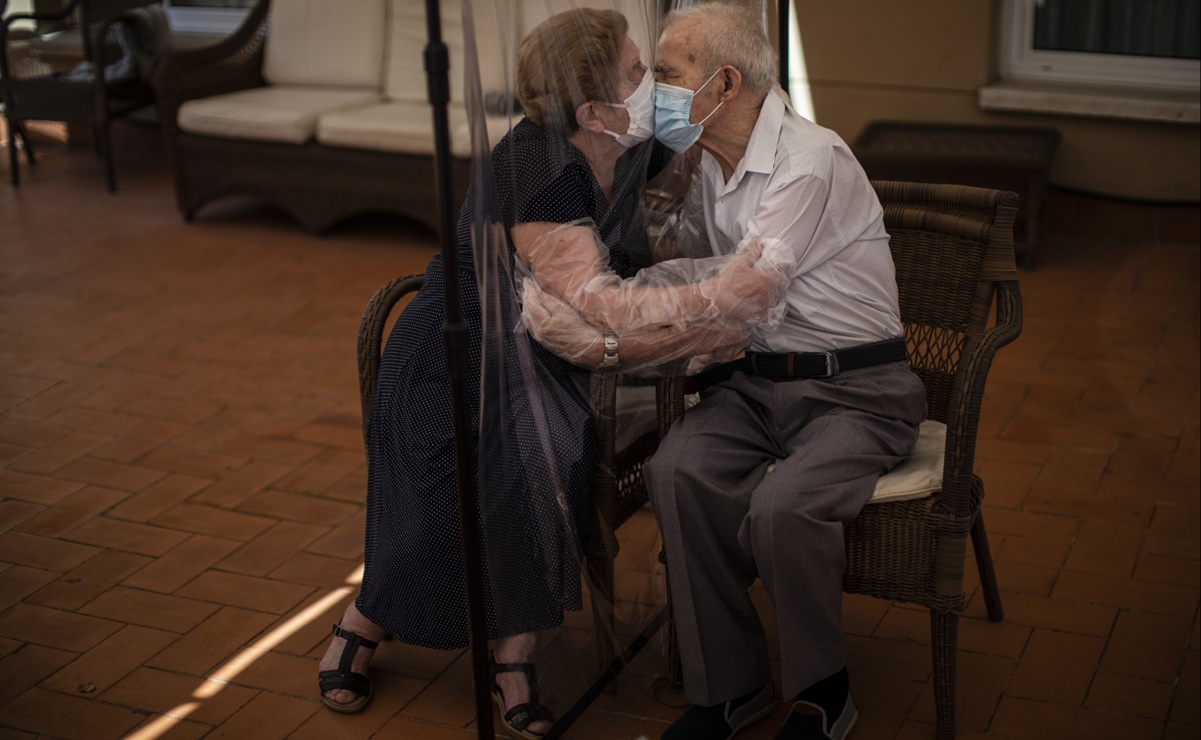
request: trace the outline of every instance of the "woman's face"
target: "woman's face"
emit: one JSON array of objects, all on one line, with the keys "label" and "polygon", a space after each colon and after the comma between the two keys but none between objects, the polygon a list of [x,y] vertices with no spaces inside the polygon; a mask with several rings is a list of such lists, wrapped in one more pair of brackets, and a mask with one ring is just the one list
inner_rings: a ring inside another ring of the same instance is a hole
[{"label": "woman's face", "polygon": [[[636,91],[643,79],[648,68],[642,61],[639,48],[626,33],[622,39],[618,63],[618,86],[617,91],[619,102],[623,102]],[[629,128],[630,118],[627,110],[619,107],[601,106],[612,118],[606,122],[606,127],[615,131],[625,131]]]}]

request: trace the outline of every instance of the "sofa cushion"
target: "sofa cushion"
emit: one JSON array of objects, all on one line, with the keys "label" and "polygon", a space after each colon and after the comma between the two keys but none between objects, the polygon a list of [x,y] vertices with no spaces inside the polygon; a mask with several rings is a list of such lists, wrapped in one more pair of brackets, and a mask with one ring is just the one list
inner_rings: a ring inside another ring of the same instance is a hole
[{"label": "sofa cushion", "polygon": [[[270,33],[266,44],[263,74],[268,83],[283,84],[381,88],[384,52],[386,0],[273,0],[269,11]],[[420,8],[421,3],[410,3]]]},{"label": "sofa cushion", "polygon": [[[326,145],[360,149],[371,149],[389,152],[432,155],[434,151],[434,142],[431,106],[427,103],[388,102],[329,113],[321,116],[317,124],[317,141]],[[471,156],[471,147],[468,117],[464,109],[456,106],[448,106],[452,156],[467,158]],[[510,129],[510,121],[506,118],[487,117],[486,122],[488,129],[490,146],[494,146]]]},{"label": "sofa cushion", "polygon": [[191,133],[230,138],[240,138],[301,144],[313,138],[319,116],[327,112],[375,103],[380,99],[378,91],[373,90],[273,85],[189,101],[180,106],[178,124],[182,130]]}]

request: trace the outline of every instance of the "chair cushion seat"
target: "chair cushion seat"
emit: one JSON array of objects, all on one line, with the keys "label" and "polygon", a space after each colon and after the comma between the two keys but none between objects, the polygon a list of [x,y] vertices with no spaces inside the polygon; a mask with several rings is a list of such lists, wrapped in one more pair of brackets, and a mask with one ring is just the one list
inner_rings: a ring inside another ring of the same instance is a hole
[{"label": "chair cushion seat", "polygon": [[[317,140],[324,145],[402,153],[432,155],[434,148],[432,109],[428,103],[414,103],[394,101],[338,111],[322,115],[317,124]],[[448,109],[452,155],[467,159],[471,154],[468,116],[461,106],[450,105]],[[491,147],[510,129],[508,119],[488,117],[487,122]]]},{"label": "chair cushion seat", "polygon": [[928,497],[941,489],[945,459],[946,425],[938,421],[928,420],[921,424],[917,443],[911,456],[896,468],[880,478],[869,504],[902,501]]},{"label": "chair cushion seat", "polygon": [[[920,425],[918,440],[910,457],[890,472],[879,479],[872,497],[867,503],[873,504],[905,501],[928,497],[941,489],[945,458],[946,424],[928,419]],[[775,469],[775,463],[768,466],[768,473]]]},{"label": "chair cushion seat", "polygon": [[271,85],[189,101],[180,106],[177,123],[183,131],[212,136],[303,144],[314,136],[319,116],[330,112],[377,102],[381,97],[376,89],[314,87],[286,85]]}]

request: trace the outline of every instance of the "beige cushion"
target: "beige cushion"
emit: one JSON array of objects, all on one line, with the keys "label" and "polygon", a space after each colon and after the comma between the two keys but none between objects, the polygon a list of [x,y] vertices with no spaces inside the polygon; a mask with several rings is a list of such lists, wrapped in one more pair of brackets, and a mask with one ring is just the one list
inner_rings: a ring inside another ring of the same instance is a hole
[{"label": "beige cushion", "polygon": [[[401,153],[433,155],[434,143],[431,106],[427,103],[388,102],[381,104],[335,112],[322,116],[317,123],[317,141],[326,145]],[[472,153],[467,115],[463,108],[451,106],[448,110],[452,156],[468,159]],[[489,118],[485,120],[488,125],[490,148],[509,130],[508,119]]]},{"label": "beige cushion", "polygon": [[[879,479],[874,492],[868,504],[904,501],[928,497],[941,489],[945,456],[946,426],[940,422],[928,420],[920,424],[919,437],[912,455],[899,466]],[[776,466],[773,462],[768,467],[768,473],[772,472]]]},{"label": "beige cushion", "polygon": [[327,112],[379,102],[379,93],[373,90],[307,87],[275,85],[189,101],[180,106],[178,125],[186,132],[213,136],[283,142],[301,144],[313,138],[318,117]]},{"label": "beige cushion", "polygon": [[938,421],[928,420],[921,424],[917,443],[911,456],[894,470],[879,479],[874,494],[868,503],[896,502],[927,497],[941,489],[945,459],[946,425]]},{"label": "beige cushion", "polygon": [[[385,34],[386,0],[273,0],[270,9],[270,33],[266,46],[263,73],[268,83],[283,84],[381,88]],[[412,5],[421,6],[416,0],[409,0]]]}]

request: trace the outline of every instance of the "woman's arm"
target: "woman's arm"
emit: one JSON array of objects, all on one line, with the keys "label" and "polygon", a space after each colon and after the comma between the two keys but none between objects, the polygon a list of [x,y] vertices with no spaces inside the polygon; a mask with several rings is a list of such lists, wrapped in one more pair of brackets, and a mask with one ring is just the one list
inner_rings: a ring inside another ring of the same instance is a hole
[{"label": "woman's arm", "polygon": [[[704,354],[712,363],[731,359],[742,351],[746,340],[746,332],[739,328],[709,328],[702,325],[682,328],[666,327],[618,335],[619,364],[613,370],[626,372],[653,365],[659,365]],[[552,294],[541,290],[536,283],[528,282],[522,286],[523,323],[538,342],[556,354],[576,364],[597,368],[605,357],[604,331],[592,325],[577,313],[575,309]]]},{"label": "woman's arm", "polygon": [[509,230],[522,264],[541,288],[574,308],[591,326],[619,333],[629,333],[669,326],[678,328],[709,321],[739,321],[759,316],[775,304],[783,279],[773,270],[758,270],[753,267],[762,249],[757,242],[737,254],[693,260],[672,260],[643,269],[636,277],[622,281],[606,264],[607,250],[590,226],[537,222],[517,224]]}]

